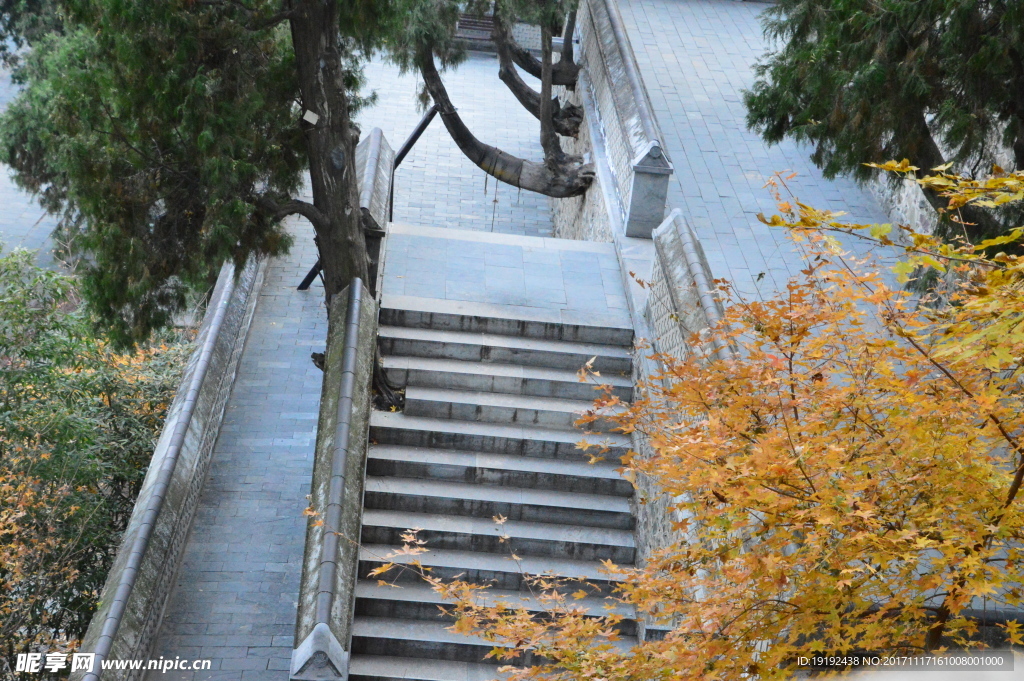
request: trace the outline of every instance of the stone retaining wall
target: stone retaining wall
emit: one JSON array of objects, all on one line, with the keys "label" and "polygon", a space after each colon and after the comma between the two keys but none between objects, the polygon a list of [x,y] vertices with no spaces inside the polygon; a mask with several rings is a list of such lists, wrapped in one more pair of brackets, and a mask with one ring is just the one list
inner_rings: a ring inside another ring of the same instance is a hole
[{"label": "stone retaining wall", "polygon": [[[314,513],[308,521],[298,604],[291,679],[347,679],[357,574],[358,549],[371,407],[370,391],[377,331],[377,305],[369,291],[363,288],[359,310],[357,339],[352,348],[346,348],[346,322],[351,291],[347,288],[332,298],[311,489],[310,506]],[[327,526],[328,506],[340,501],[341,510],[338,532],[340,536],[335,557],[324,555]],[[317,598],[326,589],[332,590],[330,621],[325,627],[317,621]],[[322,561],[335,561],[334,584],[320,584]],[[345,352],[354,353],[354,374],[345,376]],[[347,419],[348,445],[342,450],[339,425]],[[343,399],[343,392],[349,392],[350,401]]]},{"label": "stone retaining wall", "polygon": [[[555,237],[611,241],[612,226],[619,221],[626,236],[648,238],[664,217],[669,177],[673,168],[662,146],[662,135],[614,0],[585,0],[578,8],[574,40],[578,43],[577,58],[582,68],[580,81],[574,91],[561,90],[561,99],[583,107],[585,114],[579,140],[566,140],[567,151],[590,158],[597,168],[598,178],[584,197],[554,201]],[[609,223],[603,216],[605,212],[614,213]]]},{"label": "stone retaining wall", "polygon": [[[148,542],[143,550],[140,568],[112,643],[108,659],[147,659],[171,590],[210,464],[213,447],[217,437],[263,279],[265,264],[252,259],[235,278],[235,268],[229,263],[222,267],[191,357],[169,411],[122,543],[106,581],[97,610],[80,648],[81,652],[94,652],[120,586],[128,575],[133,544],[139,535],[147,531],[149,509],[157,507],[159,491],[157,480],[161,470],[172,463],[174,435],[184,429],[184,438]],[[145,672],[125,670],[109,670],[102,673],[102,681],[135,680]],[[210,337],[213,320],[219,308],[223,308],[223,318],[215,337]],[[200,361],[203,347],[213,347],[204,367]],[[85,676],[84,672],[77,672],[71,676],[77,681]]]}]

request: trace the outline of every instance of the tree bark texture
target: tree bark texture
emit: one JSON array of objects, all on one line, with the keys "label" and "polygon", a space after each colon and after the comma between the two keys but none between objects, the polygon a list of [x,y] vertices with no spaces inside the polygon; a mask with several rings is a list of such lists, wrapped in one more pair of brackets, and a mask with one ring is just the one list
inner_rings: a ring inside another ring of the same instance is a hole
[{"label": "tree bark texture", "polygon": [[[574,11],[569,15],[563,40],[562,59],[552,67],[552,84],[574,88],[577,82],[580,66],[573,61],[572,33],[575,26],[576,11]],[[536,78],[541,78],[542,67],[541,62],[526,49],[521,46],[509,35],[508,46],[510,57],[518,67]]]},{"label": "tree bark texture", "polygon": [[308,149],[314,212],[294,210],[310,218],[318,238],[327,300],[347,286],[353,277],[360,277],[365,283],[368,272],[368,257],[360,220],[355,154],[359,131],[352,124],[343,76],[342,58],[345,47],[340,41],[338,3],[319,0],[289,0],[290,23],[303,113],[312,112],[316,118],[314,123],[305,118],[302,122]]},{"label": "tree bark texture", "polygon": [[[480,168],[490,175],[510,185],[556,198],[563,198],[582,195],[593,181],[595,174],[592,164],[582,164],[573,159],[569,159],[558,149],[561,162],[553,162],[547,158],[543,164],[522,159],[479,141],[461,119],[451,101],[435,64],[432,52],[428,46],[420,49],[417,59],[419,68],[427,90],[437,106],[445,127],[462,152]],[[541,93],[542,129],[544,108],[550,113],[550,78],[547,85],[548,105],[543,107],[545,92]],[[547,126],[554,135],[549,116]]]},{"label": "tree bark texture", "polygon": [[[492,37],[495,43],[499,59],[499,78],[503,81],[523,107],[540,120],[540,95],[521,78],[513,60],[510,46],[513,42],[507,24],[502,16],[499,3],[496,3],[494,13]],[[552,104],[554,129],[561,135],[577,138],[583,117],[582,108],[571,104],[564,106],[556,98]]]}]

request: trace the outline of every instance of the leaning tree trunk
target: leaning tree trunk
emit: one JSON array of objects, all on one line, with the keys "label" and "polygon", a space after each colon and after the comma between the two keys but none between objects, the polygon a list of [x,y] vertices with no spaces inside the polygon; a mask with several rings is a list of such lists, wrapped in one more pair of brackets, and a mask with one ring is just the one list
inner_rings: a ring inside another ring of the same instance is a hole
[{"label": "leaning tree trunk", "polygon": [[[540,94],[531,88],[520,76],[513,60],[511,46],[513,42],[499,2],[494,8],[492,37],[495,43],[499,60],[499,77],[506,85],[517,99],[531,114],[540,120]],[[552,104],[552,119],[556,132],[567,137],[577,137],[583,117],[583,109],[570,103],[563,107],[556,97]]]},{"label": "leaning tree trunk", "polygon": [[[435,65],[432,50],[428,47],[422,47],[417,56],[418,66],[428,92],[437,106],[445,127],[462,152],[480,168],[490,175],[513,186],[557,198],[573,197],[583,194],[593,181],[595,174],[592,164],[583,164],[577,159],[567,157],[559,151],[559,159],[550,159],[545,152],[545,163],[538,163],[522,159],[479,141],[464,123],[452,104]],[[544,89],[541,94],[541,116],[542,138],[545,125],[544,113],[547,112],[547,127],[554,133],[550,118],[550,72],[547,81],[547,107],[544,106]]]},{"label": "leaning tree trunk", "polygon": [[[574,88],[577,82],[580,66],[574,62],[573,55],[572,35],[575,29],[576,11],[574,10],[569,14],[563,37],[563,47],[560,61],[552,67],[552,84]],[[517,66],[536,78],[541,78],[542,68],[541,62],[534,57],[529,51],[521,46],[510,36],[508,42],[508,48],[510,56]]]},{"label": "leaning tree trunk", "polygon": [[314,211],[299,211],[311,220],[318,239],[327,299],[343,290],[355,276],[367,281],[368,259],[364,236],[361,228],[355,164],[355,150],[359,134],[352,124],[342,65],[345,47],[341,44],[338,3],[319,0],[289,0],[290,24],[304,118],[302,123],[308,148]]}]

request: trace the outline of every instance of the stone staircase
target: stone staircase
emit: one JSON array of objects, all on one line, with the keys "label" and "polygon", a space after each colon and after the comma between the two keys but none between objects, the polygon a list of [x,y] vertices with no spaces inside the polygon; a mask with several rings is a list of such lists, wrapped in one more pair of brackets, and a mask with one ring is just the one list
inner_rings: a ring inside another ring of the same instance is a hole
[{"label": "stone staircase", "polygon": [[[584,436],[572,424],[597,394],[592,384],[580,383],[575,372],[589,359],[622,399],[631,398],[631,329],[553,323],[389,308],[381,308],[379,335],[386,368],[393,381],[407,385],[405,413],[376,412],[372,414],[350,674],[355,681],[484,681],[496,678],[498,659],[483,660],[492,644],[446,630],[451,623],[439,612],[440,598],[409,570],[387,575],[401,588],[380,585],[367,575],[402,544],[401,536],[408,528],[420,528],[419,537],[427,541],[428,552],[417,556],[433,575],[491,584],[494,597],[540,609],[529,599],[520,571],[587,578],[608,591],[610,578],[598,571],[601,559],[628,566],[634,559],[633,519],[629,504],[633,487],[617,474],[614,459],[629,447],[625,435],[607,432],[588,436],[588,441],[612,444],[607,461],[592,466],[575,446]],[[594,596],[581,602],[596,614],[603,613],[603,599]],[[622,627],[623,645],[632,645],[636,631],[631,622]],[[492,517],[499,515],[508,518],[499,530]],[[511,549],[521,558],[518,564],[509,557]],[[500,541],[502,532],[512,538],[508,544]]]}]

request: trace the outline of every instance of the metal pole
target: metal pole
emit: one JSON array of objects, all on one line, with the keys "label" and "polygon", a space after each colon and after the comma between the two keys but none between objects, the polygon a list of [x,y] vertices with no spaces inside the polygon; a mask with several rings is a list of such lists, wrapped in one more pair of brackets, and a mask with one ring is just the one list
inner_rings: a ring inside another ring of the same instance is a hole
[{"label": "metal pole", "polygon": [[389,194],[389,220],[393,220],[394,180],[395,171],[402,161],[408,154],[438,112],[438,107],[434,103],[425,113],[409,137],[396,154],[392,170]]},{"label": "metal pole", "polygon": [[321,259],[318,258],[312,268],[308,272],[297,288],[297,290],[302,291],[308,290],[313,281],[320,272],[322,268]]}]

